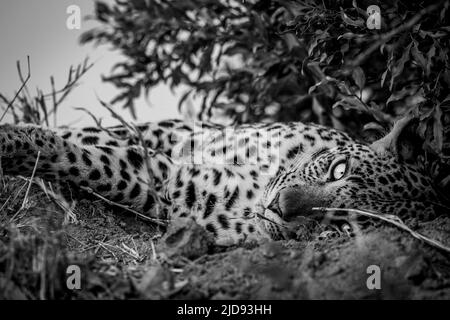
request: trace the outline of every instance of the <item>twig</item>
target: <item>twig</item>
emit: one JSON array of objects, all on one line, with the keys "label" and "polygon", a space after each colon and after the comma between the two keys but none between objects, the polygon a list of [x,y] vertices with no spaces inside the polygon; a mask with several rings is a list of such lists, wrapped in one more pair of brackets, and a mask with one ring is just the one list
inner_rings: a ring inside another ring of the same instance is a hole
[{"label": "twig", "polygon": [[2,187],[3,190],[5,187],[4,175],[2,163],[2,158],[0,155],[0,179],[2,184],[1,188]]},{"label": "twig", "polygon": [[105,250],[112,254],[115,259],[117,260],[117,257],[114,252],[106,247],[104,243],[100,242],[97,244],[102,247]]},{"label": "twig", "polygon": [[83,242],[77,238],[68,233],[65,233],[66,235],[76,241],[83,246],[86,246],[86,243]]},{"label": "twig", "polygon": [[[40,156],[40,151],[38,151],[37,157],[35,163],[32,173],[31,177],[28,182],[28,186],[26,191],[24,199],[20,208],[19,209],[13,216],[10,220],[11,223],[17,216],[25,207],[28,199],[29,194],[33,181],[37,167]],[[19,190],[22,190],[23,186],[22,188]]]},{"label": "twig", "polygon": [[24,184],[20,187],[18,191],[15,195],[12,201],[14,202],[19,196],[22,191],[28,183],[28,180],[24,179],[25,180],[26,180]]},{"label": "twig", "polygon": [[450,247],[446,246],[438,241],[431,239],[419,233],[414,231],[407,226],[401,219],[395,216],[384,216],[380,214],[367,211],[366,210],[339,208],[314,207],[312,210],[326,212],[340,211],[344,211],[365,216],[381,220],[391,224],[406,232],[410,233],[413,237],[422,241],[434,247],[444,251],[450,254]]},{"label": "twig", "polygon": [[154,177],[149,165],[149,160],[148,153],[149,155],[149,150],[153,151],[152,149],[148,148],[141,131],[134,124],[130,124],[126,121],[105,102],[98,97],[97,98],[102,106],[108,110],[114,118],[120,121],[124,127],[128,129],[131,133],[138,137],[140,144],[143,149],[144,161],[148,177],[147,181],[143,181],[149,186],[149,191],[155,200],[155,204],[154,208],[156,212],[156,216],[160,217],[160,210],[161,204],[159,198],[155,189],[154,188],[155,184],[154,183]]},{"label": "twig", "polygon": [[12,196],[12,194],[10,194],[4,203],[0,208],[0,212],[2,212],[4,208],[11,198]]},{"label": "twig", "polygon": [[[26,85],[30,78],[31,77],[30,60],[29,56],[27,56],[27,65],[28,71],[26,79],[23,81],[21,86],[12,100],[8,105],[4,112],[0,118],[0,122],[1,122],[8,111],[19,95]],[[20,67],[19,61],[18,64]]]},{"label": "twig", "polygon": [[46,266],[47,262],[45,258],[46,258],[48,247],[47,242],[45,242],[42,251],[41,255],[39,250],[38,252],[38,256],[39,254],[42,256],[37,258],[43,260],[41,261],[42,265],[40,275],[40,280],[41,284],[40,286],[39,295],[41,300],[46,300],[47,282],[46,280],[47,276],[47,270]]},{"label": "twig", "polygon": [[57,125],[57,103],[56,96],[55,83],[53,75],[52,77],[51,75],[50,79],[52,91],[52,99],[54,114],[54,127],[58,126]]},{"label": "twig", "polygon": [[378,41],[373,44],[367,49],[356,57],[350,64],[353,67],[359,66],[376,50],[382,45],[392,39],[396,35],[402,32],[410,29],[426,14],[430,13],[435,10],[441,7],[441,5],[445,3],[445,1],[440,1],[439,3],[431,5],[421,10],[407,22],[401,25],[389,32],[382,35]]},{"label": "twig", "polygon": [[[22,83],[24,83],[25,82],[23,74],[21,68],[20,62],[18,59],[16,62],[16,66],[19,78]],[[26,85],[23,89],[24,95],[29,96],[30,96],[29,90],[28,89]]]},{"label": "twig", "polygon": [[160,200],[155,189],[155,182],[153,173],[150,167],[149,150],[143,136],[141,131],[134,125],[133,125],[135,132],[137,135],[142,148],[143,148],[144,152],[144,160],[145,166],[147,173],[147,179],[146,184],[151,187],[149,187],[149,191],[153,197],[155,199],[156,199],[154,208],[156,212],[156,216],[160,218],[160,211],[161,205]]},{"label": "twig", "polygon": [[262,220],[265,220],[276,225],[280,227],[285,227],[284,225],[273,220],[268,218],[263,215],[259,213],[255,213],[258,218]]},{"label": "twig", "polygon": [[103,239],[99,242],[98,242],[96,246],[93,247],[96,247],[94,251],[95,254],[97,254],[100,248],[100,243],[104,243],[105,239],[106,241],[107,235],[104,235]]},{"label": "twig", "polygon": [[170,269],[171,272],[176,273],[183,273],[184,271],[184,269],[180,268],[174,268]]},{"label": "twig", "polygon": [[41,151],[38,151],[37,157],[35,163],[32,173],[25,195],[22,205],[20,209],[21,210],[25,207],[31,187],[36,171],[38,164],[40,156]]},{"label": "twig", "polygon": [[389,134],[382,138],[372,143],[370,146],[378,155],[382,156],[386,154],[387,152],[391,151],[394,155],[398,156],[397,143],[398,138],[404,129],[410,122],[414,118],[412,114],[408,114],[402,118],[395,123]]},{"label": "twig", "polygon": [[121,208],[134,214],[138,217],[144,220],[149,221],[158,225],[162,226],[167,227],[169,220],[151,218],[144,215],[132,209],[125,205],[120,204],[112,201],[102,196],[94,191],[90,188],[88,187],[80,186],[80,188],[89,193],[104,201],[110,205],[116,206]]},{"label": "twig", "polygon": [[135,251],[138,252],[138,249],[135,242],[133,238],[133,236],[131,236],[131,240],[133,244],[134,248]]},{"label": "twig", "polygon": [[[78,86],[78,83],[82,76],[83,76],[93,67],[94,63],[88,64],[88,56],[82,64],[78,65],[75,71],[75,75],[73,77],[74,71],[73,66],[70,66],[68,79],[67,82],[62,89],[56,90],[55,89],[54,77],[52,75],[50,79],[52,90],[49,94],[42,94],[42,100],[44,100],[48,97],[52,97],[53,109],[48,112],[48,116],[53,114],[54,118],[54,126],[56,126],[57,120],[57,110],[60,105],[67,97],[72,91],[72,90]],[[59,93],[62,95],[58,98]]]},{"label": "twig", "polygon": [[94,114],[87,109],[82,107],[75,107],[74,109],[78,111],[82,111],[87,113],[93,120],[98,128],[105,132],[109,135],[115,139],[120,140],[125,140],[125,138],[121,137],[113,132],[109,129],[105,127],[102,126],[102,118],[98,119],[97,118]]},{"label": "twig", "polygon": [[[109,243],[99,242],[99,245],[105,248],[105,246],[119,250],[124,253],[129,255],[130,256],[134,259],[139,260],[139,253],[134,253],[132,249],[128,247],[122,243],[122,245],[124,245],[124,249],[119,246],[110,244]],[[111,250],[110,252],[112,253]],[[129,250],[131,251],[128,251]]]},{"label": "twig", "polygon": [[122,251],[123,251],[127,253],[135,259],[138,260],[140,260],[140,255],[138,251],[134,249],[133,249],[128,246],[123,242],[122,241],[122,246],[124,249],[124,251],[121,247]]},{"label": "twig", "polygon": [[152,251],[152,256],[153,260],[155,260],[156,262],[157,258],[157,255],[153,239],[150,240]]},{"label": "twig", "polygon": [[118,113],[114,111],[112,107],[102,100],[97,96],[97,98],[101,105],[109,111],[113,117],[114,118],[118,120],[124,127],[128,128],[130,132],[134,132],[134,127],[125,121]]},{"label": "twig", "polygon": [[92,63],[88,64],[88,58],[86,58],[83,63],[83,65],[79,64],[76,70],[74,79],[72,79],[72,76],[74,72],[72,65],[69,70],[69,76],[67,82],[63,88],[53,92],[49,93],[43,95],[45,98],[50,97],[54,96],[53,95],[62,93],[63,95],[58,99],[56,99],[56,105],[59,105],[66,97],[72,90],[76,85],[79,79],[93,67],[95,63]]},{"label": "twig", "polygon": [[52,186],[49,182],[49,189],[47,189],[43,180],[39,179],[36,183],[44,192],[49,200],[53,202],[63,210],[65,214],[64,217],[63,225],[66,225],[70,223],[74,223],[77,224],[78,222],[77,216],[74,210],[76,203],[74,200],[70,205],[60,193],[59,194],[54,191]]}]

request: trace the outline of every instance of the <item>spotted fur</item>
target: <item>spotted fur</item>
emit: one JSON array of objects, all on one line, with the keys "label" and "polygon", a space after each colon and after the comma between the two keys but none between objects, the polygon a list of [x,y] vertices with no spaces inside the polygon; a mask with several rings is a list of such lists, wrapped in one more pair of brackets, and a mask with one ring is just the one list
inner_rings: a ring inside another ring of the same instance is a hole
[{"label": "spotted fur", "polygon": [[[139,134],[122,126],[104,129],[91,127],[78,129],[61,128],[49,129],[31,125],[20,126],[0,125],[0,152],[4,174],[30,176],[39,154],[36,176],[75,189],[82,187],[89,188],[106,198],[118,203],[127,205],[144,214],[154,217],[162,213],[154,209],[158,199],[165,204],[164,218],[190,217],[214,235],[218,244],[227,245],[265,238],[279,239],[289,236],[282,226],[297,216],[310,214],[312,206],[358,207],[410,218],[418,217],[431,218],[437,214],[438,197],[431,187],[431,182],[415,168],[399,162],[391,157],[380,157],[368,147],[357,143],[344,133],[325,127],[295,123],[254,124],[231,128],[206,125],[189,125],[177,119],[137,126]],[[335,181],[330,180],[330,169],[338,159],[344,159],[348,167],[343,177]]]}]

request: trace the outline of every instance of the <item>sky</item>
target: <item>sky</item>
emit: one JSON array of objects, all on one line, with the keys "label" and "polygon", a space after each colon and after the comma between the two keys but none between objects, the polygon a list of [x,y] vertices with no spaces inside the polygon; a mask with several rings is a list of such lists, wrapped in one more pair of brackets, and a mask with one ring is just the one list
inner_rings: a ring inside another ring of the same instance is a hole
[{"label": "sky", "polygon": [[[119,53],[111,51],[107,46],[95,47],[91,45],[80,45],[78,41],[80,35],[96,25],[94,21],[81,21],[81,30],[71,30],[67,28],[66,23],[69,15],[66,11],[69,6],[76,5],[80,8],[82,17],[93,13],[94,0],[0,0],[0,92],[10,98],[14,96],[15,91],[20,87],[21,83],[17,73],[16,64],[17,59],[21,61],[22,69],[26,71],[26,56],[30,55],[31,67],[31,78],[29,82],[29,88],[35,93],[37,86],[45,92],[50,92],[50,76],[54,76],[57,89],[65,85],[70,65],[76,65],[84,60],[88,56],[95,65],[81,80],[80,86],[74,89],[61,106],[58,115],[58,125],[84,126],[93,124],[92,120],[85,112],[74,110],[77,106],[85,108],[97,116],[103,118],[103,125],[112,125],[117,123],[99,103],[97,97],[107,102],[118,93],[114,86],[101,82],[101,74],[108,74],[111,67],[122,58]],[[135,122],[157,121],[163,119],[180,117],[177,111],[177,103],[182,91],[173,93],[167,86],[161,85],[152,90],[148,98],[143,97],[137,101],[137,112],[138,118]],[[128,111],[123,110],[118,105],[115,109],[127,120],[132,119]]]}]

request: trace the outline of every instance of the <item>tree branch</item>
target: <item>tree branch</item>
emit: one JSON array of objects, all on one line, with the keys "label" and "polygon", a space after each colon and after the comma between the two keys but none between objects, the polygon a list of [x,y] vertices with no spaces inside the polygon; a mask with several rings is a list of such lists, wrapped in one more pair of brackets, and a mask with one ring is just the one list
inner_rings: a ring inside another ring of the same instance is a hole
[{"label": "tree branch", "polygon": [[367,49],[356,57],[350,64],[351,67],[355,67],[361,65],[366,59],[370,57],[370,55],[382,45],[392,39],[396,35],[400,33],[410,29],[419,22],[419,21],[423,16],[432,12],[441,7],[446,1],[444,0],[436,4],[433,4],[425,8],[420,11],[408,21],[389,32],[381,35],[379,40],[373,44]]}]

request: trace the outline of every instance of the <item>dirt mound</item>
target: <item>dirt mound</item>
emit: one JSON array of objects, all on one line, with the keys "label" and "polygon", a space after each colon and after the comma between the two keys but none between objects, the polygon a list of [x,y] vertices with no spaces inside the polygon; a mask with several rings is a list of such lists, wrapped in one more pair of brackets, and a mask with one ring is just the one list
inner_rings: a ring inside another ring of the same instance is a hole
[{"label": "dirt mound", "polygon": [[[450,299],[450,256],[413,238],[409,234],[390,226],[370,229],[353,237],[319,240],[314,232],[304,231],[298,241],[268,241],[258,245],[252,244],[231,248],[220,248],[213,245],[208,234],[190,220],[176,222],[162,238],[162,231],[123,212],[113,212],[100,202],[81,201],[76,208],[77,222],[64,225],[64,212],[36,188],[30,193],[27,208],[20,210],[24,192],[18,192],[24,181],[14,180],[3,186],[1,203],[8,201],[0,213],[0,280],[1,298],[46,299],[115,299],[138,298],[163,299],[381,299]],[[417,224],[416,231],[450,246],[450,217],[441,217],[434,221]],[[67,265],[80,266],[82,278],[81,290],[69,290],[66,285]],[[367,288],[374,270],[380,270],[380,290]]]}]

